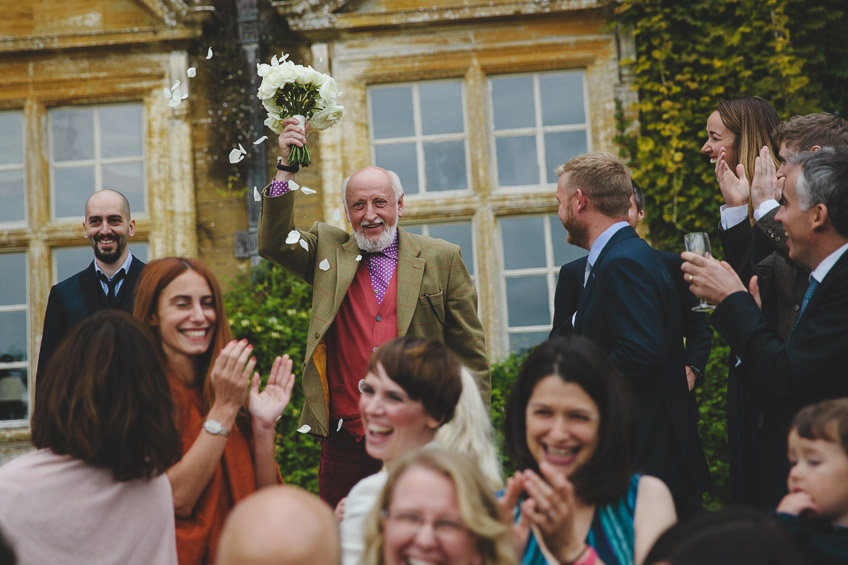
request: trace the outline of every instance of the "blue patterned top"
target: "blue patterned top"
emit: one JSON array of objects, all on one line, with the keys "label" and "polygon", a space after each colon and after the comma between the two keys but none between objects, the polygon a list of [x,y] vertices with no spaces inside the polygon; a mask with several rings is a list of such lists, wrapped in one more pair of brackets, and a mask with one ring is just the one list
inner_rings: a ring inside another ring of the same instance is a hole
[{"label": "blue patterned top", "polygon": [[[593,547],[601,560],[607,565],[632,565],[634,560],[634,518],[638,485],[641,475],[637,474],[632,476],[626,493],[615,503],[597,507],[586,540],[587,545]],[[523,565],[547,565],[547,562],[531,530],[521,563]],[[516,522],[520,516],[520,505],[515,510]]]}]

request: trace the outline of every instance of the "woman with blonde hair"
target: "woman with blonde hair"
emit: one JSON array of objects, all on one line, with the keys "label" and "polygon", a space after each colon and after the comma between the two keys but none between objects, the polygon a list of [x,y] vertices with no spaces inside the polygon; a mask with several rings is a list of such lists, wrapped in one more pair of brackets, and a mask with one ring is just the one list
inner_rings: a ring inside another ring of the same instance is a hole
[{"label": "woman with blonde hair", "polygon": [[220,288],[209,268],[195,258],[169,257],[147,263],[137,284],[134,316],[153,330],[166,363],[169,384],[176,403],[183,455],[182,460],[167,470],[173,493],[179,563],[214,563],[216,550],[225,519],[234,505],[261,487],[282,482],[275,460],[275,423],[289,402],[294,381],[291,360],[286,356],[275,358],[265,389],[260,393],[260,376],[253,371],[256,361],[246,340],[231,340]]},{"label": "woman with blonde hair", "polygon": [[448,565],[514,565],[517,558],[511,539],[511,528],[503,520],[500,508],[484,477],[468,457],[450,450],[432,448],[411,453],[397,461],[392,467],[381,493],[365,524],[366,547],[361,564],[366,565],[398,565],[411,562],[436,562]]}]

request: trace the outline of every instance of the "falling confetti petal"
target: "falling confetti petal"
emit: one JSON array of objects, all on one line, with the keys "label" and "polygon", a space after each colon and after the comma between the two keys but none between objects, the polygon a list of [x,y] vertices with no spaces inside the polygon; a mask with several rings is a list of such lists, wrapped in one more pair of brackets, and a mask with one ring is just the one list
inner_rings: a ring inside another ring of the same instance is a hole
[{"label": "falling confetti petal", "polygon": [[241,152],[241,153],[246,155],[247,152],[246,151],[243,147],[241,143],[239,143],[239,149]]},{"label": "falling confetti petal", "polygon": [[294,230],[290,231],[285,242],[290,245],[296,243],[300,240],[300,234],[297,230]]},{"label": "falling confetti petal", "polygon": [[172,98],[172,94],[170,89],[166,87],[163,87],[163,93],[165,97],[165,98],[170,100]]},{"label": "falling confetti petal", "polygon": [[267,140],[268,138],[267,136],[263,136],[252,143],[255,145],[257,145]]},{"label": "falling confetti petal", "polygon": [[213,56],[213,52],[211,46],[208,50],[206,57],[206,60],[208,60],[212,58]]},{"label": "falling confetti petal", "polygon": [[362,256],[363,255],[357,255],[355,259],[355,261],[359,262],[360,260],[361,262]]},{"label": "falling confetti petal", "polygon": [[173,108],[179,106],[181,103],[181,99],[176,97],[169,100],[168,105]]},{"label": "falling confetti petal", "polygon": [[254,199],[257,203],[261,201],[261,195],[258,190],[256,186],[254,186],[253,189],[253,195]]},{"label": "falling confetti petal", "polygon": [[244,159],[244,154],[237,148],[232,150],[229,154],[229,163],[234,164],[239,162]]},{"label": "falling confetti petal", "polygon": [[276,56],[277,55],[273,55],[271,61],[271,66],[275,67],[279,65],[279,62]]},{"label": "falling confetti petal", "polygon": [[328,271],[330,269],[330,265],[328,260],[324,258],[319,265],[319,268],[324,271]]},{"label": "falling confetti petal", "polygon": [[319,56],[319,62],[324,62],[324,59],[322,55],[320,58]]},{"label": "falling confetti petal", "polygon": [[334,210],[333,215],[333,220],[337,222],[340,220],[341,216],[340,208],[339,210],[338,208]]},{"label": "falling confetti petal", "polygon": [[176,80],[176,82],[172,85],[171,90],[172,92],[179,88],[180,84],[181,86],[181,82],[180,80]]},{"label": "falling confetti petal", "polygon": [[296,430],[300,433],[309,433],[307,432],[311,431],[311,426],[305,424]]},{"label": "falling confetti petal", "polygon": [[343,423],[343,419],[338,420],[337,431],[341,430]]},{"label": "falling confetti petal", "polygon": [[193,78],[196,76],[196,69],[195,67],[191,67],[187,69],[186,73],[188,77]]},{"label": "falling confetti petal", "polygon": [[181,98],[183,100],[187,99],[189,95],[187,94],[189,93],[184,93]]},{"label": "falling confetti petal", "polygon": [[314,194],[317,192],[316,191],[306,187],[301,187],[301,190],[303,194],[308,195]]},{"label": "falling confetti petal", "polygon": [[307,240],[301,239],[299,242],[299,243],[304,249],[308,251],[308,245],[306,241]]},{"label": "falling confetti petal", "polygon": [[298,185],[295,181],[291,180],[290,180],[288,185],[290,191],[295,191],[300,189],[300,185]]}]

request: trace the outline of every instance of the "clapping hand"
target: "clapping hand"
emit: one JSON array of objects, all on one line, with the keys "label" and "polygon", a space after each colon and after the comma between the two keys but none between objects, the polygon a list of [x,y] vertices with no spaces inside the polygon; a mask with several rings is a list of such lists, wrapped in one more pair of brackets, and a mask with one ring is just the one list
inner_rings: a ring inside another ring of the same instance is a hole
[{"label": "clapping hand", "polygon": [[226,345],[216,359],[210,375],[211,382],[215,397],[215,404],[232,412],[233,418],[243,403],[250,376],[256,363],[256,358],[251,356],[253,349],[245,338],[239,341],[233,340]]},{"label": "clapping hand", "polygon": [[293,361],[286,355],[275,359],[266,385],[263,391],[259,392],[260,382],[259,372],[254,373],[250,388],[248,409],[253,419],[254,426],[260,426],[265,429],[273,428],[277,420],[289,403],[295,380],[295,376],[292,372]]},{"label": "clapping hand", "polygon": [[781,194],[778,185],[777,173],[771,153],[767,146],[763,146],[758,156],[755,161],[755,171],[751,186],[751,191],[752,205],[756,210],[764,200],[780,200]]},{"label": "clapping hand", "polygon": [[740,163],[737,165],[735,174],[730,168],[726,161],[726,148],[721,148],[716,162],[715,173],[722,193],[728,206],[733,207],[747,205],[749,194],[749,184],[746,176],[744,164]]}]

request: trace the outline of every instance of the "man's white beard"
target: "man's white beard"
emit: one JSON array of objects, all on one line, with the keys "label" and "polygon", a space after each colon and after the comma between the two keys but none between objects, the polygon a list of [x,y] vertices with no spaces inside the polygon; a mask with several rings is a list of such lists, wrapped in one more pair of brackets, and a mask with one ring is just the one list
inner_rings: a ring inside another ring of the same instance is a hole
[{"label": "man's white beard", "polygon": [[360,230],[353,233],[355,239],[360,249],[368,253],[376,253],[382,251],[393,243],[397,232],[397,221],[394,225],[386,227],[378,239],[372,241],[366,238],[364,231],[360,226]]}]

